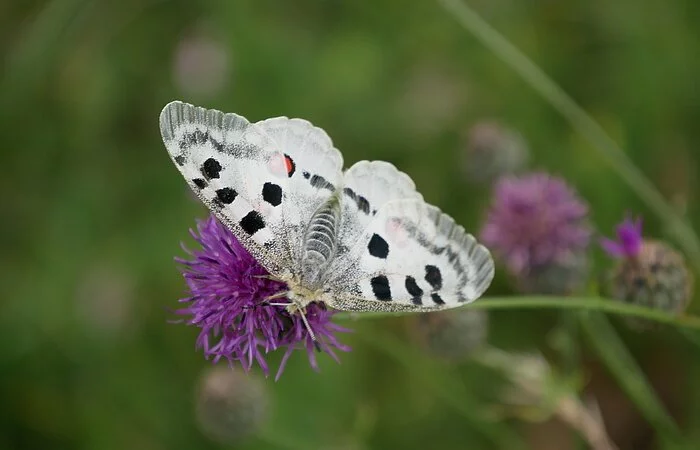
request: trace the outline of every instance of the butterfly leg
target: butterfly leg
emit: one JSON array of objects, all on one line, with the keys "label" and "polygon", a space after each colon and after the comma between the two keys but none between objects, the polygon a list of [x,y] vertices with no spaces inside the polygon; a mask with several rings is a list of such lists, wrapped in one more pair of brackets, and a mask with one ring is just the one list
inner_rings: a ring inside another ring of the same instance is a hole
[{"label": "butterfly leg", "polygon": [[269,305],[280,306],[287,306],[287,311],[291,314],[299,313],[304,325],[316,348],[316,349],[320,351],[320,346],[316,337],[310,325],[306,316],[306,311],[304,306],[295,301],[288,303],[269,303]]}]

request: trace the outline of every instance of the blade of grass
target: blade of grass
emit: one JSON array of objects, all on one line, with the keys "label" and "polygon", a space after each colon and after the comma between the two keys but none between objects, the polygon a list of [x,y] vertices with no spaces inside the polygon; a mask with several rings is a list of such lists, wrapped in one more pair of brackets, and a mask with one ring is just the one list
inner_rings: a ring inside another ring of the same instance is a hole
[{"label": "blade of grass", "polygon": [[531,60],[484,20],[471,8],[461,0],[438,0],[441,6],[457,20],[462,26],[509,66],[571,123],[572,127],[591,143],[594,149],[598,151],[621,177],[651,209],[665,225],[669,233],[674,236],[685,250],[696,272],[700,273],[700,241],[691,227],[664,198],[656,188],[644,175],[618,145],[593,118]]},{"label": "blade of grass", "polygon": [[[649,308],[594,296],[586,297],[527,296],[515,296],[511,297],[486,297],[468,305],[463,308],[495,310],[500,309],[534,309],[551,308],[565,310],[588,310],[644,319],[683,328],[700,330],[700,317],[687,315],[683,316],[673,316],[661,311]],[[340,313],[335,315],[336,318],[344,319],[361,318],[376,318],[400,316],[414,313],[378,313],[363,313],[356,315],[349,313]]]},{"label": "blade of grass", "polygon": [[355,335],[405,366],[408,372],[422,379],[426,388],[432,390],[435,395],[462,415],[467,421],[473,425],[473,429],[483,434],[485,438],[493,443],[495,448],[505,448],[515,450],[524,449],[523,440],[508,427],[494,422],[482,414],[480,409],[475,407],[479,403],[464,388],[463,384],[451,374],[447,367],[407,347],[393,335],[366,327],[361,333]]},{"label": "blade of grass", "polygon": [[684,440],[678,427],[658,398],[641,370],[615,330],[605,316],[595,313],[581,313],[580,320],[584,333],[598,355],[626,393],[649,423],[664,440],[674,448],[683,447]]}]

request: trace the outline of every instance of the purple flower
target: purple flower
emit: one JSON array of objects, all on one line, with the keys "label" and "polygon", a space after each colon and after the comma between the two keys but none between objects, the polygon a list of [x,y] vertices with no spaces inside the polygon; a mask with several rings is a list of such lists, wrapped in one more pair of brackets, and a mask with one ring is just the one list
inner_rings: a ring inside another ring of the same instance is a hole
[{"label": "purple flower", "polygon": [[[196,342],[207,358],[212,357],[215,363],[222,358],[228,359],[230,363],[238,362],[248,372],[255,361],[268,376],[269,369],[264,355],[279,348],[286,349],[275,378],[279,379],[287,361],[295,349],[306,349],[313,370],[318,370],[315,352],[316,347],[330,355],[338,362],[334,349],[349,352],[350,348],[338,342],[334,333],[351,331],[330,322],[334,312],[330,311],[322,304],[312,303],[306,307],[306,318],[318,342],[313,341],[299,314],[290,314],[284,306],[270,306],[264,301],[267,297],[288,290],[287,284],[268,278],[269,274],[237,240],[231,231],[213,216],[197,223],[197,232],[191,230],[191,234],[201,246],[201,250],[192,251],[185,249],[192,259],[175,259],[185,266],[183,273],[189,289],[189,296],[180,300],[186,307],[175,311],[180,315],[189,316],[185,323],[198,326],[201,330]],[[276,298],[274,302],[284,303],[287,298]]]},{"label": "purple flower", "polygon": [[629,258],[637,256],[641,250],[643,242],[642,235],[642,221],[640,217],[634,220],[628,217],[616,227],[617,241],[612,239],[604,238],[600,239],[600,244],[607,253],[612,256],[621,258],[625,257]]},{"label": "purple flower", "polygon": [[522,277],[533,271],[560,264],[585,251],[590,241],[591,231],[587,221],[588,206],[563,180],[544,173],[535,173],[527,175],[502,177],[496,184],[494,198],[485,224],[481,231],[481,240],[499,258],[503,261],[510,272],[517,277]]}]

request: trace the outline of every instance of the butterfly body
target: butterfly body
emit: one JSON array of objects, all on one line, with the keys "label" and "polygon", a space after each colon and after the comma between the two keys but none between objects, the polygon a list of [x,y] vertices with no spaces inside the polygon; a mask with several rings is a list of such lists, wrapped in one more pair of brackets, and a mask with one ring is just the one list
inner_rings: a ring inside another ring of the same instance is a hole
[{"label": "butterfly body", "polygon": [[299,265],[301,269],[301,284],[311,289],[319,289],[324,281],[327,271],[337,252],[337,237],[341,216],[340,201],[334,193],[328,201],[321,206],[314,214],[311,219],[304,235],[302,256]]},{"label": "butterfly body", "polygon": [[488,251],[451,218],[423,200],[410,177],[389,163],[381,161],[359,161],[343,172],[342,156],[325,132],[304,120],[279,117],[251,123],[242,116],[198,107],[180,102],[172,102],[163,109],[160,118],[160,128],[168,153],[195,193],[234,234],[243,245],[273,276],[288,285],[289,311],[302,309],[311,302],[322,302],[333,308],[349,311],[434,311],[461,306],[481,296],[493,278],[493,262]]}]

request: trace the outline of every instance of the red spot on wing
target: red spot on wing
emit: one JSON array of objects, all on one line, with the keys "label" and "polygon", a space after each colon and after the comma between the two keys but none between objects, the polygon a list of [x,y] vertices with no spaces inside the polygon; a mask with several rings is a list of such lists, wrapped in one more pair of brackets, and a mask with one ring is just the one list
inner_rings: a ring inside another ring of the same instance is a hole
[{"label": "red spot on wing", "polygon": [[288,176],[288,172],[286,160],[286,155],[279,153],[277,153],[268,160],[268,170],[274,175],[281,178],[287,176]]},{"label": "red spot on wing", "polygon": [[284,159],[287,176],[290,177],[293,175],[296,169],[296,165],[292,159],[289,155],[285,154]]}]

